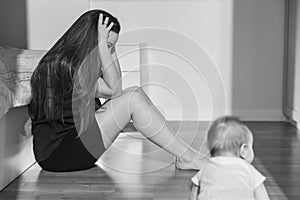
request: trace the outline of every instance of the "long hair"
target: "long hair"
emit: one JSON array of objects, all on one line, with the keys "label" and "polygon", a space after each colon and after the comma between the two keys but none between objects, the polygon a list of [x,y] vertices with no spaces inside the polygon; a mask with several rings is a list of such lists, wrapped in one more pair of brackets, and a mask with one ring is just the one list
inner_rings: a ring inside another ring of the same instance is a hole
[{"label": "long hair", "polygon": [[100,63],[101,65],[98,44],[98,24],[99,14],[102,13],[104,18],[109,17],[109,23],[113,21],[114,25],[111,30],[117,33],[120,31],[120,25],[117,19],[108,13],[102,10],[90,10],[79,17],[64,34],[44,56],[40,61],[31,78],[32,100],[29,106],[29,112],[30,116],[34,121],[41,120],[45,120],[53,124],[58,121],[64,123],[64,115],[66,110],[72,109],[74,120],[79,120],[80,124],[80,129],[79,134],[83,132],[92,121],[95,110],[91,110],[91,106],[94,105],[94,98],[97,80],[101,76]]}]

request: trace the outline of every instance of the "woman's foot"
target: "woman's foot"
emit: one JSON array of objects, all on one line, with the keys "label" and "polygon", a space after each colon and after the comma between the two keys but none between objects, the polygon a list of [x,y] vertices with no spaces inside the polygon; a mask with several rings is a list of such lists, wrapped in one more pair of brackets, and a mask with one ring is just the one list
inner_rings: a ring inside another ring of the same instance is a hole
[{"label": "woman's foot", "polygon": [[193,159],[187,160],[181,157],[180,158],[176,157],[176,161],[175,164],[176,168],[177,168],[181,170],[199,170],[207,161],[207,157],[198,155],[197,155],[192,158]]}]

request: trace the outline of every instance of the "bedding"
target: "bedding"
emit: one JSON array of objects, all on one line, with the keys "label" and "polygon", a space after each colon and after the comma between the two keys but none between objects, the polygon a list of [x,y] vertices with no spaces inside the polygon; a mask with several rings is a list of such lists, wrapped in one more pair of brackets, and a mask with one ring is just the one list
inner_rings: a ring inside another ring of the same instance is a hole
[{"label": "bedding", "polygon": [[8,108],[26,105],[30,102],[31,98],[30,78],[39,61],[46,52],[45,50],[31,50],[12,48],[0,48],[0,118],[10,109]]}]

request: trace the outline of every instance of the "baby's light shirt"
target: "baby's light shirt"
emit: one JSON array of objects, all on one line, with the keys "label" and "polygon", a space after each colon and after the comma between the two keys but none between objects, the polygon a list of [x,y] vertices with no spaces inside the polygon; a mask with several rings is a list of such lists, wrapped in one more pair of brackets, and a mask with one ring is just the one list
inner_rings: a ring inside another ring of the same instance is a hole
[{"label": "baby's light shirt", "polygon": [[209,159],[208,163],[204,165],[196,175],[192,177],[192,181],[195,185],[200,186],[200,192],[197,199],[206,200],[255,200],[254,191],[264,182],[265,178],[262,174],[251,165],[241,158],[233,157],[217,156],[219,157],[213,157]]}]

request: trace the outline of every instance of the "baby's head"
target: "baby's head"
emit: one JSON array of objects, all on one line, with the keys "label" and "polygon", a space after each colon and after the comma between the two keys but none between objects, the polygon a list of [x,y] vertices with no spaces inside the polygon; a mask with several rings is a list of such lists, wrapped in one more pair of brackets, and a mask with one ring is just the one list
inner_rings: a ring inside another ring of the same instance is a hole
[{"label": "baby's head", "polygon": [[249,129],[239,118],[231,116],[226,116],[217,119],[213,122],[208,132],[207,139],[207,145],[210,151],[211,157],[222,156],[231,156],[240,157],[250,163],[252,162],[254,157],[253,148],[253,135]]}]

